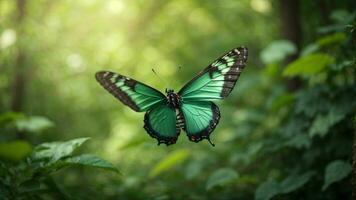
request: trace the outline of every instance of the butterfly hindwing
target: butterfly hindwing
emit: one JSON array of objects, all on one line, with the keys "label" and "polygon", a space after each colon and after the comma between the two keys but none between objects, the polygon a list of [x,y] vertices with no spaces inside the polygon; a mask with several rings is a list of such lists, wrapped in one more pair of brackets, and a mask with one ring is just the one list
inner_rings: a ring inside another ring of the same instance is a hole
[{"label": "butterfly hindwing", "polygon": [[131,108],[135,111],[140,112],[146,111],[150,109],[155,105],[164,101],[166,97],[162,93],[155,89],[149,86],[135,80],[113,72],[106,71],[96,72],[96,79],[102,86],[123,103]]},{"label": "butterfly hindwing", "polygon": [[181,110],[183,114],[184,118],[184,125],[185,123],[184,129],[188,137],[191,141],[198,142],[204,139],[208,139],[210,143],[209,137],[212,131],[214,130],[218,123],[220,118],[220,112],[218,107],[212,102],[200,101],[194,102],[186,102],[181,105]]},{"label": "butterfly hindwing", "polygon": [[183,101],[209,101],[213,100],[222,99],[228,96],[234,87],[237,80],[246,64],[248,52],[247,48],[243,47],[239,47],[232,50],[227,53],[215,61],[202,71],[194,78],[185,85],[178,93],[182,97]]},{"label": "butterfly hindwing", "polygon": [[176,141],[180,132],[180,128],[176,126],[177,122],[176,111],[175,109],[166,104],[159,104],[145,114],[144,123],[145,123],[144,127],[151,137],[155,138],[158,140],[158,144],[164,143],[164,144],[168,145],[176,143]]}]

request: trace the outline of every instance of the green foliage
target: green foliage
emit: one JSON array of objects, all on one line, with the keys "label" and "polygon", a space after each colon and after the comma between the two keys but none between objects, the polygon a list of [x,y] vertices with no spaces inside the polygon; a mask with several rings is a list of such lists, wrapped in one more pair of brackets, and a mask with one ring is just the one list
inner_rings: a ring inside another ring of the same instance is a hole
[{"label": "green foliage", "polygon": [[14,164],[12,164],[0,161],[0,172],[1,176],[0,181],[0,190],[2,195],[2,198],[9,199],[13,198],[32,199],[40,198],[43,194],[49,193],[55,196],[60,196],[63,198],[69,198],[69,197],[64,190],[59,188],[52,177],[53,173],[65,167],[72,167],[78,165],[103,169],[111,171],[118,172],[117,168],[110,163],[94,155],[86,154],[76,156],[71,153],[90,138],[79,138],[73,140],[62,142],[43,143],[35,147],[31,155],[24,159],[24,156],[28,155],[31,150],[31,145],[24,141],[15,141],[0,145],[0,155],[3,157],[12,159],[18,161]]},{"label": "green foliage", "polygon": [[236,171],[230,168],[221,168],[212,173],[207,181],[206,185],[206,189],[209,190],[215,187],[219,186],[223,186],[228,184],[231,183],[238,178],[238,175]]},{"label": "green foliage", "polygon": [[325,191],[332,183],[337,182],[343,179],[349,175],[352,169],[351,165],[348,163],[344,161],[338,160],[334,160],[336,161],[333,161],[327,165],[325,170],[324,185],[322,186],[322,190]]},{"label": "green foliage", "polygon": [[346,34],[342,32],[338,32],[336,33],[327,35],[317,40],[316,43],[320,46],[325,46],[329,45],[338,44],[345,41],[347,38]]},{"label": "green foliage", "polygon": [[16,140],[12,141],[3,143],[0,143],[0,157],[4,158],[5,159],[13,160],[17,161],[21,160],[28,155],[29,155],[32,149],[32,145],[28,142],[24,140]]},{"label": "green foliage", "polygon": [[287,65],[283,72],[283,75],[286,76],[307,75],[314,75],[323,71],[326,66],[332,63],[333,63],[334,59],[333,57],[327,54],[322,53],[319,53],[315,54],[311,54],[304,57],[298,59]]},{"label": "green foliage", "polygon": [[255,200],[268,200],[272,198],[279,193],[279,184],[275,181],[273,180],[262,183],[257,189],[255,195]]},{"label": "green foliage", "polygon": [[182,162],[187,159],[190,154],[189,150],[183,149],[182,150],[178,150],[173,152],[168,155],[154,166],[150,172],[149,175],[150,177],[154,177],[163,172],[164,171],[168,170]]},{"label": "green foliage", "polygon": [[32,154],[32,159],[35,160],[47,160],[49,164],[50,163],[53,163],[72,154],[74,150],[81,146],[83,143],[90,139],[91,138],[80,138],[72,140],[63,142],[57,142],[45,143],[41,144],[36,147],[33,156]]},{"label": "green foliage", "polygon": [[287,40],[279,40],[271,43],[261,52],[260,56],[262,61],[266,64],[267,64],[284,61],[283,60],[285,57],[286,59],[286,56],[296,53],[297,49],[295,45],[291,42]]},{"label": "green foliage", "polygon": [[287,178],[280,183],[280,193],[285,194],[292,192],[300,188],[306,184],[315,173],[313,172],[307,172],[303,174],[293,175],[288,176]]},{"label": "green foliage", "polygon": [[88,154],[82,154],[84,155],[75,156],[66,158],[63,160],[64,166],[71,166],[78,165],[92,167],[99,168],[107,170],[110,170],[118,173],[119,172],[117,168],[112,164],[110,162],[106,161],[99,157],[94,155]]},{"label": "green foliage", "polygon": [[21,131],[31,132],[38,133],[43,131],[54,126],[54,123],[48,119],[44,117],[38,116],[32,116],[17,120],[15,124],[18,130]]},{"label": "green foliage", "polygon": [[309,131],[309,135],[312,137],[315,137],[313,136],[318,135],[322,137],[326,135],[324,134],[327,134],[329,129],[334,125],[339,122],[346,117],[347,112],[343,111],[337,110],[332,107],[328,113],[323,115],[318,115],[312,123]]},{"label": "green foliage", "polygon": [[290,193],[304,186],[310,179],[315,173],[313,172],[307,172],[303,174],[293,175],[289,176],[281,182],[279,184],[278,182],[274,180],[270,180],[263,183],[257,188],[255,195],[255,199],[258,200],[267,200],[271,199],[277,195]]},{"label": "green foliage", "polygon": [[20,119],[24,118],[24,115],[22,113],[10,112],[5,112],[7,113],[2,113],[0,116],[0,125],[4,126],[2,125],[13,122]]}]

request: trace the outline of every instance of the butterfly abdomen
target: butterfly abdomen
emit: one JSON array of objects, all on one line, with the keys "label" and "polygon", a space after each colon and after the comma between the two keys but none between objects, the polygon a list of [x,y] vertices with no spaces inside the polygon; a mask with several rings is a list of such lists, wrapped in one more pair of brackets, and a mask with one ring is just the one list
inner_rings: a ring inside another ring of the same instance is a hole
[{"label": "butterfly abdomen", "polygon": [[183,114],[180,112],[180,109],[176,108],[176,121],[177,119],[176,124],[176,128],[179,129],[184,129],[185,127],[185,122]]}]

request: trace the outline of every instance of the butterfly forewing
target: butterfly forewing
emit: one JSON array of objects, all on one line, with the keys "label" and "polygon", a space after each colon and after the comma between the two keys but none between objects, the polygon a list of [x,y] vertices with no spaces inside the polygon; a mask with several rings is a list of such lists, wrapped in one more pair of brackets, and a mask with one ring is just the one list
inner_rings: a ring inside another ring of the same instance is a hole
[{"label": "butterfly forewing", "polygon": [[96,79],[102,86],[123,103],[131,108],[135,111],[140,112],[146,111],[150,109],[156,105],[165,101],[166,97],[162,93],[155,89],[149,86],[135,80],[122,75],[107,71],[96,72]]},{"label": "butterfly forewing", "polygon": [[218,99],[222,99],[228,96],[234,87],[236,82],[245,66],[247,60],[248,52],[247,48],[243,47],[239,47],[232,50],[227,53],[215,61],[202,71],[194,78],[185,85],[178,93],[182,97],[183,101],[209,101]]}]

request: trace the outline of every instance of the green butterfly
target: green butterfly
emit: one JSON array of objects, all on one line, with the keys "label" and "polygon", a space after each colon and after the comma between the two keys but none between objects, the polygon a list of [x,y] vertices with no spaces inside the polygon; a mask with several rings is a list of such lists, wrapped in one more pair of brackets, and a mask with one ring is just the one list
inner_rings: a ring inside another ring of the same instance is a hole
[{"label": "green butterfly", "polygon": [[101,71],[96,73],[96,79],[102,86],[123,103],[132,109],[137,112],[146,112],[144,119],[144,127],[150,136],[158,140],[158,145],[162,143],[169,145],[175,144],[182,128],[186,132],[190,141],[197,142],[206,139],[214,146],[210,139],[210,135],[217,125],[220,118],[220,113],[219,109],[211,100],[223,99],[228,96],[234,87],[236,82],[245,66],[247,60],[248,52],[247,48],[243,47],[238,47],[228,52],[208,66],[191,80],[177,93],[170,89],[165,90],[166,95],[147,85],[122,75],[107,71]]}]

